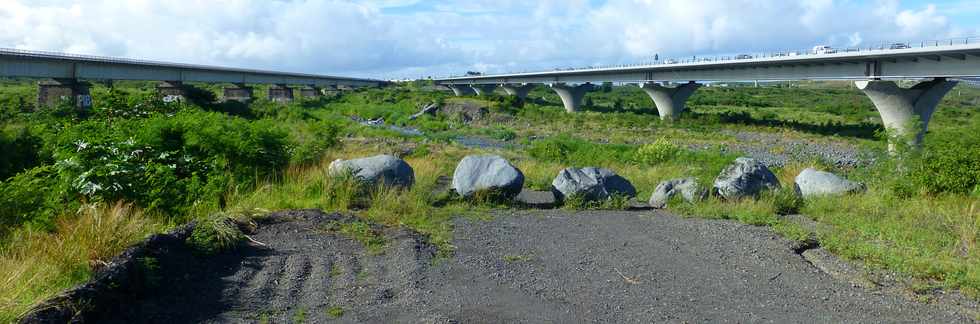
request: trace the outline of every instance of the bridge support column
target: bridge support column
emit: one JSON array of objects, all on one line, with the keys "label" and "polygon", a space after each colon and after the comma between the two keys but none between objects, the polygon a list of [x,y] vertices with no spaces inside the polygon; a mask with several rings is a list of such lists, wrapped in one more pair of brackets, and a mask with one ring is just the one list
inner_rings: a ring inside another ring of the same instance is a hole
[{"label": "bridge support column", "polygon": [[[901,88],[893,81],[882,81],[876,80],[855,82],[857,88],[863,91],[872,101],[881,116],[885,128],[895,135],[906,139],[907,144],[914,146],[920,145],[926,132],[931,117],[942,97],[956,85],[957,81],[948,81],[944,78],[936,78],[931,81],[921,82],[909,88]],[[895,142],[889,142],[889,152],[895,152]]]},{"label": "bridge support column", "polygon": [[647,93],[654,102],[660,116],[661,120],[676,120],[685,108],[685,102],[694,92],[700,85],[692,81],[675,87],[667,87],[654,83],[648,82],[643,84],[641,88]]},{"label": "bridge support column", "polygon": [[236,101],[240,102],[245,103],[249,102],[253,96],[253,88],[249,87],[244,84],[236,84],[230,87],[225,87],[223,95],[225,101]]},{"label": "bridge support column", "polygon": [[163,102],[173,102],[182,101],[186,98],[187,92],[185,86],[179,81],[163,81],[157,84],[156,88],[158,92],[163,98]]},{"label": "bridge support column", "polygon": [[455,96],[459,96],[470,95],[475,93],[474,89],[468,85],[447,85],[454,93]]},{"label": "bridge support column", "polygon": [[55,79],[51,80],[38,82],[38,108],[55,106],[63,102],[70,102],[79,108],[90,108],[92,105],[92,100],[89,91],[89,84],[86,82],[81,82],[75,79]]},{"label": "bridge support column", "polygon": [[586,93],[594,88],[593,84],[587,83],[576,86],[569,86],[564,83],[554,83],[549,86],[558,94],[562,101],[565,108],[566,112],[571,113],[577,112]]},{"label": "bridge support column", "polygon": [[518,97],[525,100],[528,94],[535,86],[534,84],[525,84],[521,85],[511,84],[503,84],[499,86],[509,95]]},{"label": "bridge support column", "polygon": [[490,84],[474,84],[470,86],[475,92],[475,93],[479,96],[489,95],[493,93],[497,86],[498,85]]},{"label": "bridge support column", "polygon": [[302,98],[314,98],[318,97],[322,95],[322,89],[319,88],[315,86],[308,86],[306,87],[300,88],[299,92],[299,96]]},{"label": "bridge support column", "polygon": [[269,86],[268,91],[268,100],[276,102],[288,102],[292,101],[294,97],[293,93],[293,89],[286,85],[280,84],[274,84]]}]

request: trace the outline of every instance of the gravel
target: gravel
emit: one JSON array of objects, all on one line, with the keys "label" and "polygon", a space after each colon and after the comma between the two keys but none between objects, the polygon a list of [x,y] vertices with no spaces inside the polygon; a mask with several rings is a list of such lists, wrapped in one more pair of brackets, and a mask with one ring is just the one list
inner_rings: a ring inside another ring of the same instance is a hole
[{"label": "gravel", "polygon": [[491,220],[456,218],[454,236],[455,253],[447,258],[433,258],[434,250],[422,236],[408,230],[380,228],[389,242],[382,255],[369,254],[357,241],[318,230],[327,221],[347,221],[343,216],[310,210],[275,213],[272,223],[262,225],[254,238],[268,246],[251,245],[234,252],[206,259],[188,256],[180,271],[167,271],[158,291],[130,304],[128,311],[105,315],[99,322],[269,322],[288,323],[301,314],[307,323],[318,323],[334,319],[326,311],[336,306],[344,310],[341,322],[397,323],[546,322],[574,323],[595,322],[636,323],[663,322],[916,322],[937,323],[968,322],[973,319],[933,305],[914,302],[899,295],[869,290],[833,278],[801,257],[791,244],[768,229],[729,221],[682,218],[659,211],[497,211]]},{"label": "gravel", "polygon": [[[736,141],[732,143],[728,143],[721,148],[722,152],[733,153],[751,157],[770,167],[781,167],[791,161],[804,161],[816,157],[827,161],[839,167],[853,167],[873,164],[875,160],[872,153],[864,151],[853,145],[841,142],[818,141],[792,138],[787,138],[778,133],[739,131],[723,130],[723,134],[735,137]],[[690,147],[696,149],[708,149],[712,147],[695,146]]]}]

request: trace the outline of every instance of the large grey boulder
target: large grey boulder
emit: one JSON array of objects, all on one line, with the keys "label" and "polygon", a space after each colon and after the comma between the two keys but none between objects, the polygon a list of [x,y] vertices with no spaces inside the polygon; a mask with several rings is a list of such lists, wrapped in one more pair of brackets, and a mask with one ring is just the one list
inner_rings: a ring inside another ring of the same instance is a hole
[{"label": "large grey boulder", "polygon": [[493,191],[501,195],[505,198],[512,198],[522,191],[524,180],[523,173],[502,157],[495,155],[471,155],[463,158],[456,167],[452,181],[452,186],[459,195],[468,197],[479,191]]},{"label": "large grey boulder", "polygon": [[328,172],[333,175],[350,174],[359,180],[372,185],[382,183],[393,186],[409,187],[414,184],[414,170],[403,160],[391,155],[378,155],[370,157],[348,160],[339,159],[332,162],[328,168]]},{"label": "large grey boulder", "polygon": [[780,185],[775,175],[764,165],[755,159],[745,157],[741,157],[736,159],[733,163],[724,169],[716,179],[714,183],[714,192],[725,199],[736,199],[751,196],[755,196],[764,190],[771,189],[778,189]]},{"label": "large grey boulder", "polygon": [[659,183],[649,200],[648,204],[654,208],[665,208],[668,200],[679,193],[685,201],[693,203],[704,199],[707,195],[707,190],[693,177],[688,178],[667,180]]},{"label": "large grey boulder", "polygon": [[819,171],[812,168],[807,168],[795,177],[795,190],[804,197],[809,197],[825,195],[838,195],[850,193],[860,192],[865,190],[865,186],[861,183],[850,181],[829,172]]},{"label": "large grey boulder", "polygon": [[607,199],[613,195],[621,195],[629,197],[636,197],[636,190],[632,184],[627,180],[608,169],[592,167],[585,168],[568,168],[561,170],[552,183],[557,196],[562,200],[568,197],[578,196],[588,201],[602,200]]}]

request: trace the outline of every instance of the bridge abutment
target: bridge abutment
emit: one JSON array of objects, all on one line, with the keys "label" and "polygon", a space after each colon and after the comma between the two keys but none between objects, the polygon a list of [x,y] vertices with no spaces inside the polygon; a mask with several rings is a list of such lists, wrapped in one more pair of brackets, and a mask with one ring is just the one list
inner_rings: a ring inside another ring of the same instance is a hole
[{"label": "bridge abutment", "polygon": [[511,84],[503,84],[500,86],[508,95],[515,96],[521,99],[525,99],[529,93],[535,86],[534,84],[525,84],[521,85]]},{"label": "bridge abutment", "polygon": [[38,108],[55,106],[64,102],[72,103],[76,108],[90,108],[92,105],[92,100],[89,91],[89,84],[75,79],[52,79],[38,82]]},{"label": "bridge abutment", "polygon": [[647,93],[654,102],[657,109],[662,120],[676,120],[684,110],[686,101],[700,85],[691,80],[690,82],[674,87],[667,87],[654,83],[648,82],[643,84],[641,88]]},{"label": "bridge abutment", "polygon": [[[934,111],[945,94],[953,88],[957,83],[956,81],[949,81],[944,78],[936,78],[930,81],[921,82],[909,88],[901,88],[893,81],[872,80],[855,82],[857,88],[863,91],[872,101],[881,116],[885,128],[895,136],[902,138],[911,146],[919,146],[928,128],[928,124]],[[896,143],[890,141],[888,150],[894,152]]]},{"label": "bridge abutment", "polygon": [[493,93],[497,86],[492,84],[472,84],[471,87],[475,93],[479,96],[489,95]]},{"label": "bridge abutment", "polygon": [[182,82],[178,81],[161,81],[156,87],[157,92],[162,96],[164,102],[171,102],[182,101],[186,99],[187,93],[186,86]]},{"label": "bridge abutment", "polygon": [[454,93],[455,96],[462,96],[474,94],[476,93],[474,89],[468,85],[447,85]]},{"label": "bridge abutment", "polygon": [[269,86],[267,96],[270,101],[279,102],[289,102],[293,100],[294,96],[293,89],[283,84],[274,84]]},{"label": "bridge abutment", "polygon": [[229,87],[225,87],[223,93],[223,97],[225,101],[236,101],[244,103],[251,101],[253,94],[253,88],[249,87],[244,84],[236,84]]},{"label": "bridge abutment", "polygon": [[569,86],[564,83],[554,83],[549,86],[558,94],[562,101],[566,112],[571,113],[577,112],[586,93],[595,87],[590,83],[587,83],[576,86]]}]

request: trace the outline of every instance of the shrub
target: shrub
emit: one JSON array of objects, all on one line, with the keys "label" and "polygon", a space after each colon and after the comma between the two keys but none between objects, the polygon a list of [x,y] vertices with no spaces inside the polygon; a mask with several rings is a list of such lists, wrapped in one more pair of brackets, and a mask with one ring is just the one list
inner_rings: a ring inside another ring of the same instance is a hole
[{"label": "shrub", "polygon": [[33,228],[44,229],[53,229],[55,216],[63,209],[61,194],[64,190],[64,186],[58,179],[56,174],[51,166],[41,166],[22,172],[0,183],[0,234],[6,229],[10,229],[22,224],[26,224]]},{"label": "shrub", "polygon": [[42,159],[41,152],[43,143],[41,138],[32,133],[28,127],[6,127],[0,129],[0,166],[0,180],[5,179],[21,171],[39,165]]},{"label": "shrub", "polygon": [[800,209],[803,207],[804,201],[800,195],[796,193],[794,188],[790,186],[784,186],[777,190],[767,191],[764,196],[767,199],[771,201],[776,213],[782,215],[786,215],[799,213]]},{"label": "shrub", "polygon": [[631,161],[635,151],[634,146],[618,144],[598,144],[564,135],[532,142],[527,151],[530,156],[540,160],[562,163],[577,166],[592,166]]},{"label": "shrub", "polygon": [[642,146],[637,149],[634,157],[637,162],[649,165],[653,165],[669,161],[675,157],[680,150],[679,147],[671,143],[665,138],[662,137],[653,142]]},{"label": "shrub", "polygon": [[946,193],[969,194],[977,189],[980,184],[980,154],[976,154],[980,148],[980,134],[974,131],[966,130],[960,130],[934,134],[926,140],[924,147],[920,150],[903,157],[902,163],[904,169],[903,176],[899,177],[892,187],[897,194],[904,196],[922,192],[932,194]]}]

